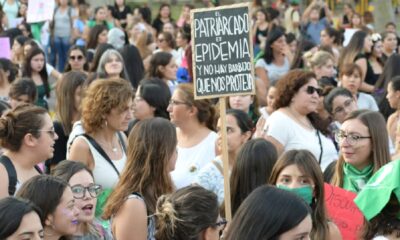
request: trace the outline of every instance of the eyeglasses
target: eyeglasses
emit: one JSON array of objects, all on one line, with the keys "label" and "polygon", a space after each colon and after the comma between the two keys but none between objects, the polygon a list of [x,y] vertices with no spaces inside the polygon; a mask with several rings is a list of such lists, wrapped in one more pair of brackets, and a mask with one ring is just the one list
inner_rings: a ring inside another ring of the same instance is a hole
[{"label": "eyeglasses", "polygon": [[45,132],[49,134],[51,138],[55,138],[56,134],[55,130],[53,129],[49,130],[35,130],[38,132]]},{"label": "eyeglasses", "polygon": [[346,108],[347,108],[352,104],[354,100],[353,99],[350,99],[346,100],[343,104],[343,106],[339,106],[336,108],[335,109],[333,112],[334,116],[336,114],[342,114]]},{"label": "eyeglasses", "polygon": [[221,236],[223,233],[223,231],[227,223],[227,220],[223,218],[212,226],[215,226],[213,227],[219,228],[219,235]]},{"label": "eyeglasses", "polygon": [[323,92],[324,91],[320,88],[316,88],[312,86],[308,86],[306,89],[306,92],[311,95],[315,93],[313,92],[318,92],[316,93],[320,96],[322,96]]},{"label": "eyeglasses", "polygon": [[77,56],[71,56],[70,57],[69,56],[70,60],[76,61],[75,60],[81,61],[83,58],[83,56],[81,55]]},{"label": "eyeglasses", "polygon": [[342,131],[337,131],[335,135],[335,140],[339,143],[343,142],[346,138],[347,143],[350,145],[354,145],[358,142],[363,139],[367,139],[372,137],[370,136],[362,136],[355,134],[346,134],[346,133]]},{"label": "eyeglasses", "polygon": [[169,102],[169,105],[173,106],[180,105],[191,105],[189,103],[175,100],[171,99]]},{"label": "eyeglasses", "polygon": [[101,193],[102,189],[101,185],[95,184],[93,184],[87,187],[85,187],[82,185],[78,184],[71,187],[72,192],[75,199],[81,199],[85,197],[86,193],[86,191],[89,193],[92,198],[95,198]]}]

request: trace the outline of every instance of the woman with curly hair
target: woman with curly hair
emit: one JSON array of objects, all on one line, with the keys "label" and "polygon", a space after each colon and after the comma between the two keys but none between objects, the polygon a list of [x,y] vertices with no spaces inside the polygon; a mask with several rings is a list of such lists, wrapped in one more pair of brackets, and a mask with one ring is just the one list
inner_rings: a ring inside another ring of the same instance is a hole
[{"label": "woman with curly hair", "polygon": [[330,139],[326,137],[328,133],[327,128],[327,123],[321,120],[316,111],[320,101],[320,96],[323,90],[319,87],[314,73],[301,70],[292,70],[277,82],[276,87],[277,91],[276,95],[275,108],[276,110],[268,119],[265,127],[266,139],[272,142],[277,149],[279,155],[291,149],[305,149],[311,151],[318,161],[322,169],[325,169],[327,165],[338,157],[337,152],[333,143]]}]

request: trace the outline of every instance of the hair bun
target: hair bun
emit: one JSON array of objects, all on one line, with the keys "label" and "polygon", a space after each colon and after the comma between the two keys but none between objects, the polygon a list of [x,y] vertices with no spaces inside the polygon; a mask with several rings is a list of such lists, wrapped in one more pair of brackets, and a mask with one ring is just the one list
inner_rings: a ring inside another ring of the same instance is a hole
[{"label": "hair bun", "polygon": [[7,112],[9,113],[5,113],[0,119],[0,138],[4,139],[8,139],[12,136],[14,132],[15,118],[11,112]]}]

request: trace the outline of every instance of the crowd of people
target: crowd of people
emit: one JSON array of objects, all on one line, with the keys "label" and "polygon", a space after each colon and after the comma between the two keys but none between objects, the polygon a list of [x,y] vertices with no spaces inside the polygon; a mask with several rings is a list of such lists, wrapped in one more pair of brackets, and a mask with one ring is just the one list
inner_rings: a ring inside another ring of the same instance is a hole
[{"label": "crowd of people", "polygon": [[[114,5],[99,5],[81,0],[57,0],[52,22],[27,23],[28,0],[5,0],[0,3],[0,36],[10,39],[10,58],[0,58],[0,239],[83,239],[193,240],[296,239],[331,240],[344,239],[340,228],[327,212],[324,185],[329,184],[354,193],[357,197],[354,201],[365,218],[360,230],[353,235],[360,239],[400,239],[400,79],[400,43],[395,23],[388,22],[385,29],[376,29],[371,11],[361,15],[347,2],[338,24],[334,24],[335,16],[324,1],[312,0],[301,10],[299,0],[277,1],[270,7],[257,0],[250,4],[251,27],[250,34],[253,43],[256,95],[227,96],[225,120],[219,116],[219,99],[195,99],[193,73],[191,23],[190,11],[195,7],[185,3],[177,21],[171,14],[171,6],[163,2],[153,20],[152,8],[143,6],[132,9],[122,0],[115,0]],[[228,167],[223,164],[222,125],[226,126]],[[203,1],[207,7],[219,6],[219,0]],[[224,188],[224,179],[230,183],[230,197]],[[224,219],[230,209],[233,220]],[[224,208],[229,196],[231,209]],[[224,169],[228,168],[229,175],[224,175]],[[54,96],[55,106],[49,101]]]}]

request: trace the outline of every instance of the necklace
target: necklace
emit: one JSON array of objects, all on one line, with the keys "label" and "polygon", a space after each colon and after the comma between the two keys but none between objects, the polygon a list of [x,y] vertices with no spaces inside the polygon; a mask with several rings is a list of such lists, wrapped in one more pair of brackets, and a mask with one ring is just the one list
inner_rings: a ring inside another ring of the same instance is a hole
[{"label": "necklace", "polygon": [[314,129],[313,125],[311,123],[307,117],[306,116],[306,121],[302,120],[297,112],[296,113],[298,114],[293,113],[296,112],[293,110],[289,107],[287,107],[287,112],[292,116],[293,120],[294,120],[299,123],[304,127],[308,128],[309,129]]},{"label": "necklace", "polygon": [[117,145],[113,145],[112,141],[111,144],[109,144],[101,140],[102,141],[97,140],[100,144],[101,142],[101,144],[109,149],[111,149],[112,152],[116,153],[118,150],[118,143]]}]

